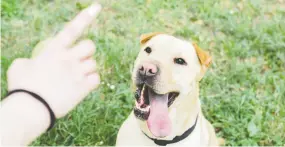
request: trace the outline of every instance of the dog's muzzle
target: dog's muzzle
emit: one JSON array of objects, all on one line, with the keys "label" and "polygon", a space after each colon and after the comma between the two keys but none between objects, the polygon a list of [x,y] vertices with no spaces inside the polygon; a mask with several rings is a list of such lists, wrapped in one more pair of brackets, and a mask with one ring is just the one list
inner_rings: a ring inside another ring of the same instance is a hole
[{"label": "dog's muzzle", "polygon": [[168,105],[168,107],[173,103],[175,99],[179,94],[178,92],[171,92],[164,94],[159,94],[154,91],[156,91],[154,87],[156,80],[157,76],[159,76],[159,69],[155,64],[147,63],[143,63],[139,68],[137,72],[137,76],[135,82],[137,87],[136,91],[134,95],[136,100],[134,109],[134,113],[136,117],[142,120],[147,120],[150,114],[150,93],[154,96],[161,96],[165,95],[165,97],[168,97],[167,107]]}]

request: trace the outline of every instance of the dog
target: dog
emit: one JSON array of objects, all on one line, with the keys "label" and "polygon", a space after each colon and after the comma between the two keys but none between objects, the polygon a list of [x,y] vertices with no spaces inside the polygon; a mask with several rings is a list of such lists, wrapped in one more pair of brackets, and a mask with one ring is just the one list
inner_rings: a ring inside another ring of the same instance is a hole
[{"label": "dog", "polygon": [[117,146],[124,145],[137,145],[166,146],[189,145],[218,146],[219,144],[213,126],[206,119],[202,113],[199,98],[199,83],[211,63],[211,57],[204,51],[195,44],[173,36],[161,33],[150,33],[142,35],[140,39],[141,49],[136,59],[132,75],[133,84],[136,88],[135,95],[135,105],[133,111],[124,122],[118,132],[116,143]]}]

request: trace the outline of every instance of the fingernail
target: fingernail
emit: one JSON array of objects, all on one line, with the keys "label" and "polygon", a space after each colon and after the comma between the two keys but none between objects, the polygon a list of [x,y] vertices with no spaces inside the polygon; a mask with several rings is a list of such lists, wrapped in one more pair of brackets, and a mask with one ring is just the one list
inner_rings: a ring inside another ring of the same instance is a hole
[{"label": "fingernail", "polygon": [[89,15],[93,16],[97,14],[99,11],[100,13],[101,8],[102,8],[100,4],[96,3],[94,4],[93,4],[89,7],[88,11]]}]

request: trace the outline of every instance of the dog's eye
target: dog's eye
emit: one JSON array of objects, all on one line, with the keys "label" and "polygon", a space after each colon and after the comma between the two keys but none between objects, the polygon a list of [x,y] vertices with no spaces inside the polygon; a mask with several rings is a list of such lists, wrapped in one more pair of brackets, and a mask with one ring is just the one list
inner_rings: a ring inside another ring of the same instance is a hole
[{"label": "dog's eye", "polygon": [[149,54],[153,51],[152,50],[150,47],[147,47],[143,50]]},{"label": "dog's eye", "polygon": [[174,58],[174,62],[177,64],[183,65],[187,65],[187,64],[184,59],[180,58]]}]

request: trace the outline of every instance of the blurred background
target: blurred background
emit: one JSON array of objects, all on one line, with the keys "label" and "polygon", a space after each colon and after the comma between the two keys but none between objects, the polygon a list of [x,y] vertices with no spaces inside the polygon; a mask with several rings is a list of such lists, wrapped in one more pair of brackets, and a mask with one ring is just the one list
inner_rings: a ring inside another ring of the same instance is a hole
[{"label": "blurred background", "polygon": [[[285,17],[285,0],[176,0],[98,0],[104,6],[98,19],[85,33],[83,37],[91,39],[97,44],[97,51],[94,56],[97,60],[102,82],[100,87],[89,95],[78,107],[65,117],[57,121],[56,126],[50,132],[46,133],[31,144],[34,145],[66,145],[114,145],[119,127],[132,110],[134,100],[133,92],[131,88],[131,71],[134,60],[139,50],[139,36],[144,33],[153,32],[163,32],[198,42],[199,45],[213,56],[213,63],[201,83],[200,97],[203,111],[207,119],[214,125],[217,135],[225,139],[227,145],[275,145],[281,146],[285,145]],[[81,10],[91,4],[93,0],[2,0],[1,9],[1,99],[5,96],[7,88],[6,77],[7,68],[16,57],[30,57],[32,49],[38,42],[54,35],[70,20]]]}]

